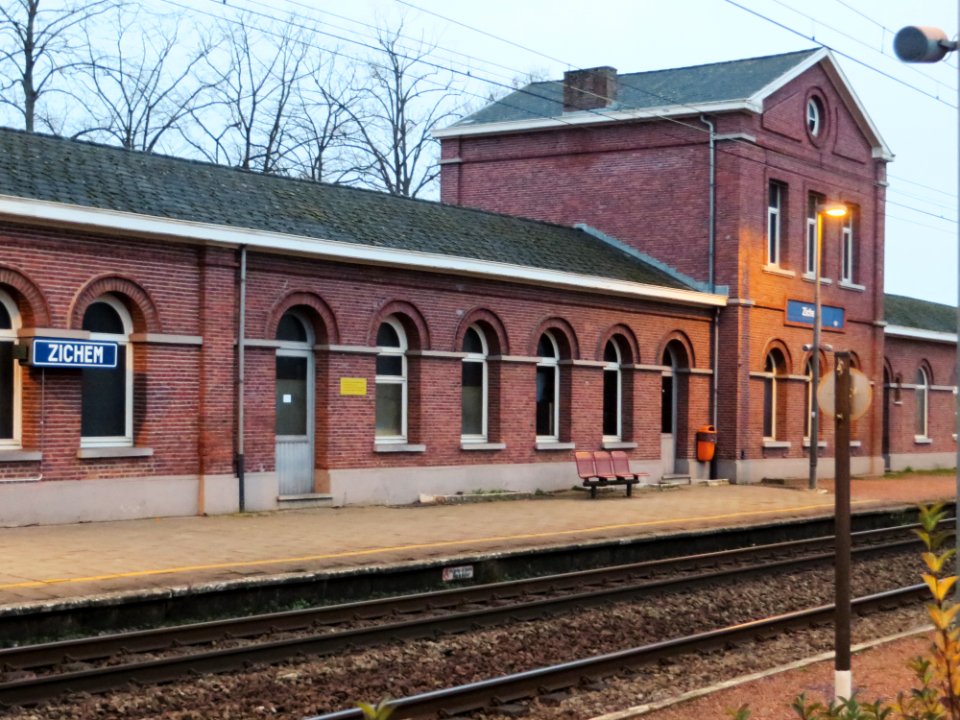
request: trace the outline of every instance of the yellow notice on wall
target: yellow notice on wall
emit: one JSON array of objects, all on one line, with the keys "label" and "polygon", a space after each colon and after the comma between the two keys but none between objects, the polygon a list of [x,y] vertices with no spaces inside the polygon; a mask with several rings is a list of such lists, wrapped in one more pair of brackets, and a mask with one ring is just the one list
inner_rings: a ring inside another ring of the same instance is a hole
[{"label": "yellow notice on wall", "polygon": [[366,378],[362,378],[340,377],[340,396],[365,396],[367,393],[367,382]]}]

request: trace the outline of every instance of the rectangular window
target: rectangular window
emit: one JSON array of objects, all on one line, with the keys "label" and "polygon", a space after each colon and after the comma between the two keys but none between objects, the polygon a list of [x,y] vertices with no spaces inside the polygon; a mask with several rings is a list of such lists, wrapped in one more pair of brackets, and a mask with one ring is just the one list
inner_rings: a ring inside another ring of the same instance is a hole
[{"label": "rectangular window", "polygon": [[122,345],[117,354],[117,366],[111,369],[99,368],[82,370],[82,392],[81,433],[84,438],[105,437],[122,437],[126,435],[126,354]]},{"label": "rectangular window", "polygon": [[672,375],[662,377],[661,386],[661,432],[666,434],[674,432],[673,422],[674,400],[674,379]]},{"label": "rectangular window", "polygon": [[806,226],[805,257],[804,273],[810,277],[816,275],[817,269],[817,208],[824,203],[824,196],[817,193],[810,193],[808,196],[808,202]]},{"label": "rectangular window", "polygon": [[855,229],[857,218],[857,210],[852,206],[848,206],[848,213],[843,225],[842,232],[842,259],[841,278],[842,282],[853,284],[855,282],[856,250],[856,238]]},{"label": "rectangular window", "polygon": [[376,437],[403,437],[403,384],[396,382],[385,382],[377,381],[376,386]]},{"label": "rectangular window", "polygon": [[768,377],[763,379],[763,434],[764,438],[773,439],[775,436],[776,402],[775,385],[773,377]]},{"label": "rectangular window", "polygon": [[484,436],[484,425],[483,421],[484,411],[483,386],[484,363],[465,361],[462,365],[462,436]]},{"label": "rectangular window", "polygon": [[604,437],[620,439],[621,435],[621,429],[620,425],[621,411],[620,404],[621,400],[620,373],[618,369],[605,369],[603,373],[603,433]]},{"label": "rectangular window", "polygon": [[11,440],[14,436],[14,361],[13,352],[14,344],[10,342],[0,342],[0,440]]},{"label": "rectangular window", "polygon": [[537,366],[536,371],[536,433],[538,437],[558,438],[557,417],[557,366]]},{"label": "rectangular window", "polygon": [[767,264],[776,266],[780,265],[781,257],[781,246],[783,211],[783,199],[785,192],[785,186],[778,182],[772,181],[769,184],[768,213],[767,252]]},{"label": "rectangular window", "polygon": [[276,410],[275,431],[276,435],[289,436],[305,436],[307,432],[307,391],[308,381],[307,377],[308,361],[306,357],[297,357],[277,356],[276,361]]}]

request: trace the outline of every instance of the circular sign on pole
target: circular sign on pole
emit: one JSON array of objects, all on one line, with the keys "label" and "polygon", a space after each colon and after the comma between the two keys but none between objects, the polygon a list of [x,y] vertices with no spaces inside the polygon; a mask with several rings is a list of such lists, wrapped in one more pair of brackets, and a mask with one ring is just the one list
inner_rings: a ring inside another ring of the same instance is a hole
[{"label": "circular sign on pole", "polygon": [[[850,368],[851,396],[851,420],[856,420],[863,416],[870,407],[872,396],[872,390],[870,382],[866,375],[858,370]],[[819,408],[826,415],[832,417],[836,415],[836,386],[835,373],[829,372],[820,383],[816,395]]]}]

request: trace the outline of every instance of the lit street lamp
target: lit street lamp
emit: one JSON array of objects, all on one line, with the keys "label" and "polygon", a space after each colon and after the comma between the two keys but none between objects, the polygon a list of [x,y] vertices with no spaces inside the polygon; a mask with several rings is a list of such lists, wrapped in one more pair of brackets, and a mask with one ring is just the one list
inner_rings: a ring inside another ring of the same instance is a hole
[{"label": "lit street lamp", "polygon": [[[942,29],[930,27],[910,26],[901,29],[894,38],[894,49],[897,57],[906,62],[936,62],[942,60],[949,52],[958,50],[958,41],[949,39]],[[958,382],[960,382],[960,242],[958,242],[958,271],[957,350],[956,365]],[[960,440],[956,448],[956,489],[957,509],[960,510]],[[956,557],[956,574],[960,576],[960,512],[956,512],[956,541],[958,551]],[[955,394],[955,430],[960,438],[960,394]],[[959,585],[956,592],[960,592]]]},{"label": "lit street lamp", "polygon": [[811,491],[817,489],[817,471],[819,447],[818,443],[819,431],[819,414],[816,401],[816,393],[820,378],[820,358],[822,321],[821,314],[821,263],[823,228],[823,216],[838,218],[845,217],[848,211],[846,205],[838,203],[818,204],[816,210],[816,231],[814,264],[815,268],[814,293],[813,342],[811,348],[811,368],[812,372],[811,383],[810,420],[809,479],[808,486]]}]

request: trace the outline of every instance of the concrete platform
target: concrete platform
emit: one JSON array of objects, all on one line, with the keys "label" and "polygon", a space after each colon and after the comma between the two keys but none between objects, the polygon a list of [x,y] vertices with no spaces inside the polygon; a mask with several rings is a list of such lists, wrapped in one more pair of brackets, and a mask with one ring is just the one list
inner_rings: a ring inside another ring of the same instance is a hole
[{"label": "concrete platform", "polygon": [[[667,490],[646,489],[627,499],[621,488],[611,489],[592,501],[587,492],[571,492],[529,499],[428,506],[321,508],[226,516],[173,518],[0,529],[0,609],[112,594],[227,583],[250,578],[401,563],[622,538],[631,538],[711,527],[726,527],[812,516],[832,516],[834,499],[827,480],[822,491],[811,491],[752,485],[684,486]],[[853,511],[915,504],[956,496],[953,476],[853,481]]]}]

